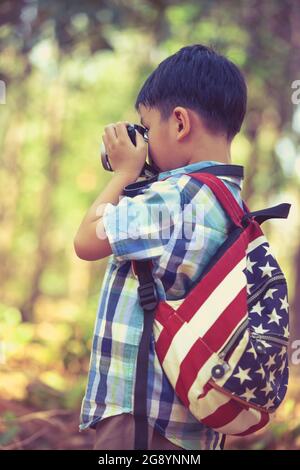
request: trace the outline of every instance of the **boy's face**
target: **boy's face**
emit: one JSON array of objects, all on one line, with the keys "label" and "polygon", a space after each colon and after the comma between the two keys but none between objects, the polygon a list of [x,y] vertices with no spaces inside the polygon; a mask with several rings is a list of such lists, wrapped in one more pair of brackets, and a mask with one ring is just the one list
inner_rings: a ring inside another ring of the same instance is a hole
[{"label": "boy's face", "polygon": [[180,149],[179,148],[177,135],[180,128],[180,120],[177,121],[176,116],[172,114],[167,121],[162,121],[160,113],[157,109],[145,107],[144,105],[139,105],[139,112],[141,119],[141,124],[148,129],[148,146],[149,164],[153,163],[162,171],[174,169],[182,166],[186,163],[180,160],[183,158],[179,154]]}]

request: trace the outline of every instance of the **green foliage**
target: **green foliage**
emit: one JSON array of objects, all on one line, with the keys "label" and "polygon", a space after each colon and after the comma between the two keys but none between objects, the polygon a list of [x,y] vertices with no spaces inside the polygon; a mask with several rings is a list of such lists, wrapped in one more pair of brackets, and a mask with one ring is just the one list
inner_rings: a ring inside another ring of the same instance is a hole
[{"label": "green foliage", "polygon": [[1,417],[2,419],[5,423],[5,431],[0,434],[0,446],[4,446],[10,442],[13,438],[17,436],[20,431],[20,426],[14,422],[16,417],[13,413],[9,412],[5,412]]},{"label": "green foliage", "polygon": [[[294,107],[291,101],[291,82],[300,78],[300,70],[297,62],[299,2],[277,0],[255,3],[244,0],[234,9],[231,1],[159,1],[67,2],[39,0],[32,2],[3,2],[0,6],[0,42],[1,52],[0,77],[7,82],[7,104],[0,106],[0,210],[2,215],[0,237],[0,277],[1,293],[0,316],[0,343],[5,345],[5,360],[0,363],[0,400],[15,400],[35,409],[59,408],[78,411],[85,388],[95,319],[106,260],[89,263],[75,258],[73,239],[85,212],[109,180],[111,176],[101,168],[99,152],[103,128],[108,123],[123,120],[137,122],[134,101],[139,87],[158,63],[184,45],[200,42],[214,46],[241,67],[246,77],[249,94],[248,113],[241,133],[233,143],[232,162],[245,165],[244,198],[254,209],[290,200],[293,204],[290,219],[283,223],[287,243],[282,243],[282,225],[268,225],[266,230],[293,291],[294,280],[299,278],[300,269],[295,260],[299,249],[297,211],[299,207],[299,134],[292,129]],[[294,422],[285,423],[284,419],[298,416],[291,397],[283,414],[263,437],[248,443],[249,448],[266,448],[279,444],[285,435],[297,443],[299,429]],[[14,414],[2,415],[6,423],[0,442],[3,447],[13,441],[20,431]]]}]

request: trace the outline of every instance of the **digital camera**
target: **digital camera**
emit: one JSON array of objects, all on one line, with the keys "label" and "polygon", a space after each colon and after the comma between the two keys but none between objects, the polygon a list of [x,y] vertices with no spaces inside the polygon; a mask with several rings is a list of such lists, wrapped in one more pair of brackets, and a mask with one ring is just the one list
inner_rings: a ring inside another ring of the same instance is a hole
[{"label": "digital camera", "polygon": [[[148,143],[147,129],[137,124],[128,124],[126,126],[128,134],[133,144],[136,145],[136,130],[143,136],[144,140]],[[144,165],[140,174],[140,177],[145,177],[150,178],[154,176],[159,173],[159,169],[153,164],[149,165],[146,161]],[[108,155],[107,155],[104,143],[102,141],[101,148],[101,160],[103,168],[108,171],[113,171],[109,161]]]}]

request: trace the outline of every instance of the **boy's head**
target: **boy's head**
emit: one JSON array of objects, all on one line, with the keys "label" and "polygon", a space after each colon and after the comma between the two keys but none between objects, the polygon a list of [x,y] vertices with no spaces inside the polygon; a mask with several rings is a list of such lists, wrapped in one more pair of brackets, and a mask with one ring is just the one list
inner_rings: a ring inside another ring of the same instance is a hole
[{"label": "boy's head", "polygon": [[207,160],[218,160],[226,162],[230,157],[230,144],[234,136],[239,132],[246,112],[247,96],[247,89],[243,75],[231,61],[215,52],[212,48],[198,44],[182,47],[178,52],[170,56],[160,63],[147,79],[140,90],[136,100],[135,107],[141,117],[142,125],[149,129],[149,157],[162,171],[179,167],[196,161]]}]

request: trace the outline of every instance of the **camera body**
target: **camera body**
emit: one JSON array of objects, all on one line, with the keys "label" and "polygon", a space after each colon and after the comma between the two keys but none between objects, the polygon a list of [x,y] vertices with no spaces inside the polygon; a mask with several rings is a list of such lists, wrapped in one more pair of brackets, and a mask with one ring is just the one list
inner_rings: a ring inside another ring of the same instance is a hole
[{"label": "camera body", "polygon": [[[128,124],[126,126],[128,134],[133,144],[136,145],[136,130],[144,137],[145,142],[148,142],[148,137],[146,133],[148,131],[144,127],[137,124]],[[153,177],[158,173],[158,169],[151,165],[146,162],[140,174],[140,177]],[[104,145],[102,141],[100,152],[101,152],[101,160],[103,168],[108,171],[113,171],[109,161],[109,159]]]}]

